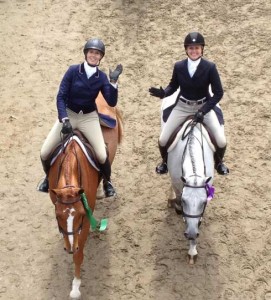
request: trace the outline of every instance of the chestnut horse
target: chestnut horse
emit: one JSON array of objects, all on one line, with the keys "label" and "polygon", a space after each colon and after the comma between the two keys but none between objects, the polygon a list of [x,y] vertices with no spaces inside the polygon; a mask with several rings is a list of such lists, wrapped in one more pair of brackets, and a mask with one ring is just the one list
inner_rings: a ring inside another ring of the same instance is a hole
[{"label": "chestnut horse", "polygon": [[[83,250],[89,233],[90,227],[89,216],[93,213],[95,206],[97,189],[100,181],[100,175],[98,170],[90,164],[85,154],[76,139],[71,138],[53,164],[49,172],[49,189],[50,197],[55,207],[55,213],[59,229],[63,236],[64,240],[64,248],[68,253],[73,254],[73,259],[75,266],[75,270],[70,297],[73,299],[79,299],[81,295],[79,288],[81,283],[80,274],[80,270],[83,260]],[[118,144],[121,142],[122,133],[122,118],[119,110],[115,107],[116,124],[115,128],[109,128],[102,126],[104,138],[108,151],[110,163],[112,164],[115,156]],[[83,203],[87,198],[87,203]]]}]

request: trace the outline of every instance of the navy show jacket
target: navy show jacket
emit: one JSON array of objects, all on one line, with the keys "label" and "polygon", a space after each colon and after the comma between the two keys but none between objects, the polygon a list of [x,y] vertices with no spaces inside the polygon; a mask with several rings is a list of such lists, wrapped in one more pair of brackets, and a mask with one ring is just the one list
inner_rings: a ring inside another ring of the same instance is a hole
[{"label": "navy show jacket", "polygon": [[63,118],[67,117],[66,107],[77,113],[81,111],[85,113],[89,113],[97,110],[95,101],[97,97],[99,92],[101,92],[109,106],[113,107],[117,104],[118,94],[118,90],[110,84],[106,75],[106,74],[97,68],[97,71],[88,79],[84,68],[84,64],[70,66],[64,76],[60,84],[59,90],[57,96],[57,102],[58,118],[61,123]]},{"label": "navy show jacket", "polygon": [[[188,59],[176,62],[174,66],[173,73],[171,80],[169,84],[165,89],[165,97],[172,95],[180,86],[180,92],[179,96],[181,95],[187,99],[192,100],[198,100],[206,97],[207,101],[201,109],[201,111],[205,114],[215,107],[216,104],[220,101],[223,96],[223,90],[220,78],[215,64],[202,58],[192,78],[190,76],[188,69]],[[209,90],[209,85],[211,85],[213,96],[210,95]],[[176,102],[179,97],[177,97]]]}]

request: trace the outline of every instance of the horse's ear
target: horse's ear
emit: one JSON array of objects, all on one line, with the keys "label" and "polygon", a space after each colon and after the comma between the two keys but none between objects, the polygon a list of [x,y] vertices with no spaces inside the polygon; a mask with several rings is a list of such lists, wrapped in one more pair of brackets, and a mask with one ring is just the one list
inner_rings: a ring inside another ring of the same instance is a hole
[{"label": "horse's ear", "polygon": [[212,178],[213,177],[207,177],[205,183],[208,183]]},{"label": "horse's ear", "polygon": [[181,181],[182,179],[183,183],[186,183],[186,179],[182,176],[181,177]]},{"label": "horse's ear", "polygon": [[57,193],[58,189],[49,189],[49,192],[50,190],[53,194],[57,195]]},{"label": "horse's ear", "polygon": [[51,191],[54,195],[55,193],[56,197],[60,198],[62,194],[62,190],[60,189],[51,189],[48,191]]}]

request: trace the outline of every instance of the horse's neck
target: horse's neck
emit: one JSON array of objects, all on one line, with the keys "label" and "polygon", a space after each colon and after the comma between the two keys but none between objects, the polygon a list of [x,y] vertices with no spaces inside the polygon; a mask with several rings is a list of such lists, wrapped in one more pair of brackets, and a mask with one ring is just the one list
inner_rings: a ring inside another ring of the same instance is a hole
[{"label": "horse's neck", "polygon": [[76,143],[73,140],[68,146],[66,150],[66,154],[64,155],[59,177],[59,184],[57,185],[66,186],[70,186],[79,187],[81,186],[80,179],[80,167],[77,155],[78,150],[77,149],[79,148]]},{"label": "horse's neck", "polygon": [[202,142],[199,138],[199,136],[195,133],[197,132],[193,132],[188,139],[184,157],[183,168],[183,172],[185,176],[189,176],[194,175],[204,176],[205,174],[205,168],[203,151]]}]

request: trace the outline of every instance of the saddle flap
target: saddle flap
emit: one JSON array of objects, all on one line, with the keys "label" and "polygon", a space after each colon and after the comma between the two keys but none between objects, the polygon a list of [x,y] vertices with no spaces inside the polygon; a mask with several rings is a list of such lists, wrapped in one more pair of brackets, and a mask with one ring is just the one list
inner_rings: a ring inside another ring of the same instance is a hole
[{"label": "saddle flap", "polygon": [[72,137],[69,136],[65,137],[65,138],[63,142],[58,144],[52,152],[48,160],[49,161],[51,166],[53,165],[57,158],[64,150],[68,144],[72,139],[75,139],[78,144],[79,145],[86,156],[90,164],[98,171],[99,171],[99,163],[93,148],[89,143],[87,139],[84,136],[79,130],[74,130],[73,135]]},{"label": "saddle flap", "polygon": [[116,108],[114,107],[110,107],[105,100],[102,94],[100,93],[99,93],[97,98],[96,99],[96,104],[100,120],[100,124],[103,126],[111,128],[115,128],[117,123],[116,122]]}]

